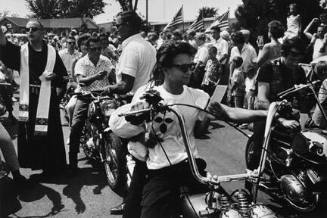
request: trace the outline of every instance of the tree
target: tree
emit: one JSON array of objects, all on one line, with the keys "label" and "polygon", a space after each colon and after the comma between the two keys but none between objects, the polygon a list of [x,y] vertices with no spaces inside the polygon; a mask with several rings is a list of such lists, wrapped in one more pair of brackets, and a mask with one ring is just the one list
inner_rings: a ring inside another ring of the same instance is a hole
[{"label": "tree", "polygon": [[97,15],[104,12],[103,9],[105,7],[105,3],[101,0],[26,0],[29,8],[33,14],[34,17],[46,19],[51,18],[61,18],[84,17],[88,17],[92,18]]},{"label": "tree", "polygon": [[198,17],[207,18],[211,17],[215,17],[217,14],[217,10],[216,8],[208,7],[203,7],[199,9],[199,13]]},{"label": "tree", "polygon": [[286,26],[286,19],[288,11],[288,5],[295,2],[298,6],[299,12],[302,18],[302,24],[303,28],[308,24],[313,17],[317,17],[322,11],[321,7],[319,5],[319,0],[260,0],[243,0],[243,4],[238,7],[235,12],[235,16],[237,19],[241,27],[245,28],[250,30],[252,34],[251,42],[254,43],[257,35],[265,35],[267,38],[267,31],[268,33],[267,24],[272,20],[278,20],[282,22]]}]

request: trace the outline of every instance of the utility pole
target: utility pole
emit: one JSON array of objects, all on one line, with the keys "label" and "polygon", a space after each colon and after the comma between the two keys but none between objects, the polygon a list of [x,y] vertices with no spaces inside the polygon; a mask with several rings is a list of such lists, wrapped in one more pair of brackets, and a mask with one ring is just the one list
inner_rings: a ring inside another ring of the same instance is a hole
[{"label": "utility pole", "polygon": [[148,0],[146,0],[146,21],[148,24]]}]

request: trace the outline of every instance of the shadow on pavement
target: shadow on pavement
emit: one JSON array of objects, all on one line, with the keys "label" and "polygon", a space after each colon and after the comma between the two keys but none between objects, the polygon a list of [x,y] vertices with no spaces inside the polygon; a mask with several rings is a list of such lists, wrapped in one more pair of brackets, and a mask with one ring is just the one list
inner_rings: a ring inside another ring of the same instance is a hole
[{"label": "shadow on pavement", "polygon": [[[69,198],[74,202],[75,206],[75,211],[79,214],[85,213],[86,206],[81,197],[81,191],[84,186],[96,186],[93,191],[94,194],[101,194],[102,189],[106,187],[106,180],[104,172],[98,168],[89,167],[87,168],[81,168],[75,175],[63,174],[62,176],[54,177],[43,177],[42,174],[35,174],[30,177],[30,180],[33,181],[42,182],[42,183],[67,185],[63,190],[63,194]],[[60,195],[58,192],[57,195],[49,190],[42,189],[42,187],[38,187],[38,189],[41,189],[41,193],[34,193],[35,197],[42,194],[42,190],[46,194],[53,203],[54,206],[53,209],[60,208],[61,201],[60,200]]]}]

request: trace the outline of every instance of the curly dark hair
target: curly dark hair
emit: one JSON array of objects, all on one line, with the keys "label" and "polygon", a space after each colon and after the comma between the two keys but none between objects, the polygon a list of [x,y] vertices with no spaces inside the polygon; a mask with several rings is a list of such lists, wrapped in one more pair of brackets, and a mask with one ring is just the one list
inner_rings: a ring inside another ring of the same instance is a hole
[{"label": "curly dark hair", "polygon": [[182,54],[186,54],[190,56],[194,56],[196,52],[196,49],[188,43],[187,42],[179,41],[169,41],[161,45],[157,52],[156,59],[157,57],[157,62],[154,68],[152,75],[151,81],[154,81],[156,85],[162,84],[164,77],[162,70],[162,68],[168,67],[172,67],[174,59],[177,55]]},{"label": "curly dark hair", "polygon": [[268,28],[270,33],[272,37],[272,38],[277,39],[283,37],[284,33],[284,31],[285,31],[283,26],[281,22],[276,20],[274,20],[268,23]]}]

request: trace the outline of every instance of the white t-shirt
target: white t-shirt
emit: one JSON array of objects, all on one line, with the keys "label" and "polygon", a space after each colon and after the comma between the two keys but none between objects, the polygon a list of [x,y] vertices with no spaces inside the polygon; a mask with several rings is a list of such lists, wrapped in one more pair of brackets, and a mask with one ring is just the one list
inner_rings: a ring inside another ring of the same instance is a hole
[{"label": "white t-shirt", "polygon": [[208,60],[209,56],[208,48],[206,44],[202,44],[204,45],[198,46],[198,49],[196,55],[195,53],[194,62],[196,63],[200,62],[200,61],[205,65]]},{"label": "white t-shirt", "polygon": [[317,58],[322,56],[327,55],[327,46],[325,47],[324,52],[320,52],[320,50],[323,45],[323,39],[317,38],[315,41],[313,49],[313,60]]},{"label": "white t-shirt", "polygon": [[[155,144],[153,148],[148,148],[148,154],[147,165],[148,169],[159,169],[170,166],[170,163],[174,165],[179,163],[187,158],[187,154],[185,148],[178,120],[175,114],[171,112],[167,112],[166,114],[159,113],[154,119],[154,121],[146,124],[145,128],[147,133],[154,132],[159,138],[163,139],[161,143]],[[183,86],[184,90],[182,94],[178,95],[174,95],[166,91],[162,86],[154,87],[154,89],[158,91],[163,99],[165,104],[183,103],[197,106],[201,108],[205,108],[209,100],[209,95],[201,90]],[[198,157],[198,151],[195,145],[194,131],[193,133],[196,120],[201,120],[203,118],[199,110],[190,107],[182,106],[173,106],[173,108],[181,114],[184,119],[187,132],[189,136],[191,148],[195,157]],[[124,127],[120,129],[120,133],[115,132],[115,128],[112,128],[115,134],[131,137],[144,131],[144,126],[140,125],[139,127],[133,125],[126,122],[124,118],[118,117],[114,112],[110,119],[109,124],[111,126],[118,126],[122,123],[125,123]],[[131,104],[141,100],[139,99],[144,93],[146,86],[142,86],[135,94]],[[122,106],[127,109],[130,107]],[[166,155],[164,152],[162,148],[164,148]]]},{"label": "white t-shirt", "polygon": [[73,54],[70,54],[68,50],[69,49],[64,49],[59,51],[59,56],[60,56],[62,60],[64,65],[65,65],[68,75],[71,76],[72,72],[72,68],[74,61],[80,57],[82,55],[76,50],[75,49]]},{"label": "white t-shirt", "polygon": [[122,53],[119,59],[117,66],[116,74],[117,84],[122,80],[122,73],[129,75],[135,78],[133,87],[130,93],[134,93],[138,88],[146,84],[149,80],[154,66],[156,62],[156,51],[154,47],[148,42],[139,34],[134,34],[136,35],[131,36],[123,41],[122,46]]},{"label": "white t-shirt", "polygon": [[[227,41],[221,38],[219,38],[216,42],[214,39],[213,44],[217,49],[217,56],[216,56],[219,61],[224,55],[228,55],[228,52],[229,46]],[[221,63],[225,65],[227,58]]]}]

